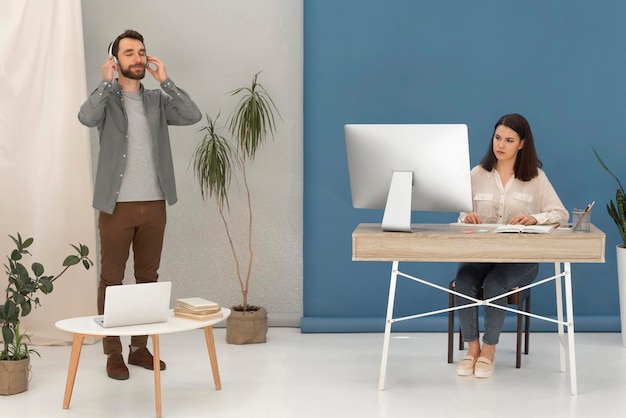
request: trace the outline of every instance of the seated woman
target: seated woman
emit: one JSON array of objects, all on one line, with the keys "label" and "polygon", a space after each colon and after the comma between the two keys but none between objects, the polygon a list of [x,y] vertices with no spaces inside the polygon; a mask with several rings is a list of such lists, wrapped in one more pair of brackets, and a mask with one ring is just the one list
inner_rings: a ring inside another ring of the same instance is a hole
[{"label": "seated woman", "polygon": [[[486,223],[535,225],[567,223],[568,213],[545,174],[540,168],[542,164],[537,155],[530,126],[526,119],[518,114],[509,114],[500,118],[495,125],[492,141],[480,164],[471,170],[473,201],[473,213],[460,213],[459,222],[475,224]],[[462,376],[473,375],[484,378],[492,376],[494,369],[494,355],[506,314],[505,310],[492,307],[484,307],[484,331],[482,348],[479,340],[478,319],[478,306],[459,310],[458,315],[463,337],[469,346],[467,354],[457,365],[457,374]],[[503,294],[514,288],[528,285],[537,277],[538,263],[459,263],[456,279],[456,291],[475,298],[482,287],[485,299]],[[456,295],[456,305],[468,304],[472,301]],[[503,297],[492,302],[506,307],[507,297]]]}]

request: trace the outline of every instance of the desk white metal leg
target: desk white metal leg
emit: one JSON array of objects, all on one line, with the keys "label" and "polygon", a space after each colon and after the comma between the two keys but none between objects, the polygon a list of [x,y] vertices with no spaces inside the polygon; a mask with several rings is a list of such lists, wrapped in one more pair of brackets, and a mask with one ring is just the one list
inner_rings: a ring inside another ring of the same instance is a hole
[{"label": "desk white metal leg", "polygon": [[555,276],[560,276],[555,279],[556,297],[557,316],[558,326],[557,325],[559,343],[560,363],[560,371],[565,374],[566,370],[566,357],[564,333],[564,322],[562,292],[562,279],[560,275],[562,274],[561,263],[557,262],[555,265]]},{"label": "desk white metal leg", "polygon": [[577,395],[576,363],[575,351],[574,330],[573,301],[572,295],[571,272],[570,262],[564,263],[565,295],[566,300],[567,330],[568,337],[569,357],[570,378],[571,386],[571,395]]},{"label": "desk white metal leg", "polygon": [[392,265],[389,293],[385,327],[383,348],[378,389],[382,391],[385,387],[385,379],[389,345],[391,327],[393,320],[393,315],[395,296],[398,268],[398,261],[394,261]]}]

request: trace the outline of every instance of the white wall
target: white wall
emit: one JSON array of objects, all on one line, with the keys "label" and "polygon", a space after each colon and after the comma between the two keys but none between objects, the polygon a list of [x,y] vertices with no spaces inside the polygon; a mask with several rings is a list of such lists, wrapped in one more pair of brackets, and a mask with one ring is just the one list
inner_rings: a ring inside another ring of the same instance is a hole
[{"label": "white wall", "polygon": [[[282,116],[275,139],[260,150],[250,172],[254,214],[255,254],[249,303],[265,306],[270,316],[270,325],[298,325],[302,312],[302,243],[303,55],[303,2],[291,0],[180,0],[175,2],[163,0],[126,1],[122,0],[93,1],[82,0],[88,92],[93,90],[100,78],[108,44],[125,29],[134,29],[143,34],[148,54],[161,57],[171,78],[191,95],[202,111],[214,117],[221,110],[223,123],[235,103],[226,93],[236,88],[248,85],[256,72],[262,70],[259,79],[274,100]],[[168,208],[168,223],[159,280],[173,281],[173,298],[199,296],[210,298],[225,306],[241,303],[240,292],[224,229],[211,201],[203,202],[190,164],[195,147],[202,137],[197,128],[203,126],[201,122],[192,127],[170,127],[177,181],[179,202]],[[246,227],[243,197],[236,184],[232,191],[231,210],[238,220],[233,233],[241,238]],[[98,149],[96,130],[91,130],[94,168]],[[148,75],[144,82],[146,88],[158,88],[157,82]],[[133,282],[132,270],[128,267],[125,282]],[[245,251],[245,241],[240,238],[241,250]]]}]

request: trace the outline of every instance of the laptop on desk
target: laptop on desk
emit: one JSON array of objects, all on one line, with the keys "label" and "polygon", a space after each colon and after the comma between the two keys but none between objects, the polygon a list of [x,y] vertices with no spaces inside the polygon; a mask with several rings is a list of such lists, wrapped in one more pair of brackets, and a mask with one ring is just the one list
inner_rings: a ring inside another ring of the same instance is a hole
[{"label": "laptop on desk", "polygon": [[107,328],[143,324],[164,322],[168,321],[171,290],[171,282],[153,282],[155,283],[130,284],[106,287],[104,314],[93,319],[103,327]]}]

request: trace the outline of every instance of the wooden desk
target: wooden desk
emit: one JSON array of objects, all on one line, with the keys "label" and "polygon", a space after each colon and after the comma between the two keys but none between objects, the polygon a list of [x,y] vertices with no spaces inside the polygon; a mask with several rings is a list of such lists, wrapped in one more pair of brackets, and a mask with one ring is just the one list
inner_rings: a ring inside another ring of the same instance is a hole
[{"label": "wooden desk", "polygon": [[[490,306],[552,322],[557,323],[560,345],[561,372],[566,372],[564,327],[567,327],[571,390],[572,395],[577,395],[573,308],[570,263],[601,263],[605,261],[605,234],[592,224],[590,232],[573,232],[569,229],[555,229],[551,234],[493,233],[493,227],[443,224],[416,224],[412,226],[413,232],[383,232],[379,224],[360,224],[352,233],[352,261],[391,261],[392,265],[379,384],[379,390],[384,390],[386,368],[391,326],[395,322],[481,305]],[[452,294],[459,294],[444,287],[400,272],[398,268],[400,262],[549,262],[554,263],[555,276],[536,281],[520,290],[554,281],[556,285],[557,320],[489,303],[512,292],[507,293],[486,301],[471,298],[472,304],[393,319],[393,311],[397,279],[398,275]],[[565,286],[565,321],[563,315],[562,282]]]},{"label": "wooden desk", "polygon": [[129,326],[105,328],[96,323],[93,316],[71,318],[58,321],[55,326],[60,329],[74,334],[63,405],[63,409],[69,408],[83,342],[86,336],[94,336],[99,337],[112,336],[150,335],[153,343],[153,355],[155,390],[156,414],[158,418],[162,417],[161,402],[160,368],[159,335],[203,328],[204,332],[215,386],[217,390],[221,390],[221,385],[215,348],[212,326],[224,320],[230,316],[230,309],[222,308],[223,318],[201,321],[174,316],[171,310],[168,322]]}]

